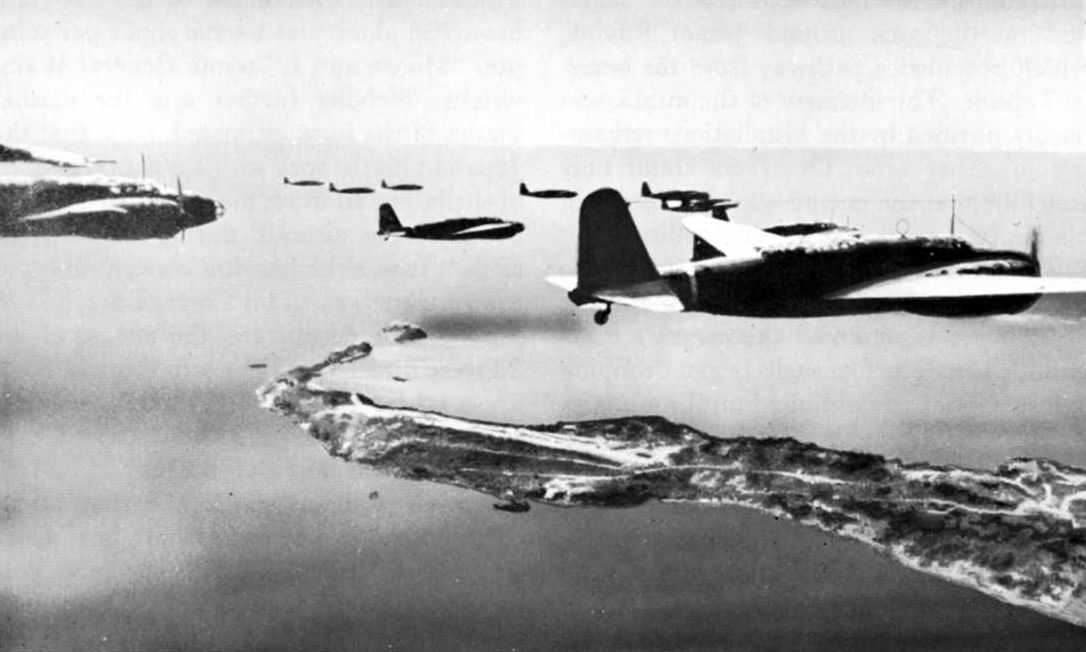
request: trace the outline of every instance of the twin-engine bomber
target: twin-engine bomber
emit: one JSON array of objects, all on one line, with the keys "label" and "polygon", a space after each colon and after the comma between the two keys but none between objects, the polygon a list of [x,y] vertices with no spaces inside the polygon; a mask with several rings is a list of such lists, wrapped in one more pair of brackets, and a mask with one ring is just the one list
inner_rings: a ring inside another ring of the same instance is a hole
[{"label": "twin-engine bomber", "polygon": [[377,234],[385,238],[394,237],[441,240],[494,239],[503,239],[513,237],[524,230],[523,224],[494,217],[469,217],[455,218],[403,227],[390,204],[386,203],[379,206],[379,229]]},{"label": "twin-engine bomber", "polygon": [[762,229],[704,216],[685,218],[682,223],[696,238],[692,261],[657,269],[644,246],[622,194],[606,187],[587,195],[580,209],[577,277],[550,277],[546,280],[568,291],[569,298],[575,305],[600,306],[594,321],[605,324],[615,303],[660,312],[694,311],[722,315],[765,317],[809,317],[901,311],[930,316],[967,317],[1020,312],[1030,307],[1045,293],[1086,293],[1086,278],[1041,278],[1036,230],[1029,252],[978,248],[954,235],[906,236],[874,235],[831,224],[812,229],[789,227]]},{"label": "twin-engine bomber", "polygon": [[522,196],[549,199],[572,198],[577,196],[577,192],[572,190],[560,189],[529,190],[525,182],[521,182],[519,186],[519,194]]},{"label": "twin-engine bomber", "polygon": [[102,239],[129,240],[172,237],[188,229],[213,222],[223,214],[223,204],[210,198],[182,191],[180,179],[174,192],[151,181],[115,177],[94,176],[65,178],[0,178],[0,237],[66,236],[71,235]]},{"label": "twin-engine bomber", "polygon": [[334,182],[329,182],[328,187],[329,191],[333,193],[348,194],[369,194],[374,192],[373,188],[363,186],[347,187],[337,187]]}]

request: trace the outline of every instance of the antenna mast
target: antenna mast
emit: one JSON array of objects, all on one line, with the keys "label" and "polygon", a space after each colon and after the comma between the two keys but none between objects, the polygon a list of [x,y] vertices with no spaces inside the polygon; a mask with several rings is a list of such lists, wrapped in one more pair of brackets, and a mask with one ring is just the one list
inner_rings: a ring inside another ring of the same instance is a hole
[{"label": "antenna mast", "polygon": [[956,210],[956,195],[952,193],[951,202],[952,210],[951,214],[950,223],[950,234],[953,235],[955,234]]}]

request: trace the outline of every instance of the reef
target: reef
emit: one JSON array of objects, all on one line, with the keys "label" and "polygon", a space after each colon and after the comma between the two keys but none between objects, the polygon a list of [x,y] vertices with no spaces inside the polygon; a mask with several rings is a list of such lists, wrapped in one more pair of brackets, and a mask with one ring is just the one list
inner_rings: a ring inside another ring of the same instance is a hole
[{"label": "reef", "polygon": [[1013,458],[993,471],[905,462],[868,453],[834,450],[789,438],[715,437],[656,415],[535,425],[518,425],[480,421],[408,407],[384,406],[360,393],[321,387],[319,380],[325,368],[365,358],[372,348],[362,341],[330,354],[323,362],[286,371],[256,390],[262,406],[292,419],[334,455],[402,478],[442,483],[486,493],[502,500],[495,508],[522,513],[533,503],[561,506],[630,507],[652,500],[744,506],[866,543],[911,568],[973,588],[991,596],[1081,626],[1086,626],[1086,471],[1044,459]]},{"label": "reef", "polygon": [[427,338],[428,334],[420,327],[409,322],[393,321],[382,329],[382,333],[390,342],[401,343],[408,342]]}]

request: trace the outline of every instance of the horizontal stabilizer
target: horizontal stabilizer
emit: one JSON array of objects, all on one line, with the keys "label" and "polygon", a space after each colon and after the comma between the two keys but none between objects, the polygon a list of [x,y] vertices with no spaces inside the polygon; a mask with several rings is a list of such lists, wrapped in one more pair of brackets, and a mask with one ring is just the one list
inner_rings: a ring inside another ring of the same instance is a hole
[{"label": "horizontal stabilizer", "polygon": [[832,294],[828,298],[836,300],[871,300],[960,298],[994,296],[1086,293],[1086,278],[1072,278],[979,274],[956,274],[934,275],[930,274],[912,275],[856,287]]},{"label": "horizontal stabilizer", "polygon": [[[592,292],[583,303],[613,303],[658,312],[681,312],[685,307],[663,278],[649,281],[619,288],[608,288]],[[551,276],[546,278],[546,282],[570,292],[575,291],[577,287],[577,278],[572,276]]]},{"label": "horizontal stabilizer", "polygon": [[682,220],[683,227],[729,257],[746,258],[757,256],[762,249],[778,245],[783,240],[780,236],[767,232],[752,226],[728,222],[705,216],[694,216]]},{"label": "horizontal stabilizer", "polygon": [[548,276],[545,280],[552,285],[553,285],[567,291],[573,291],[577,286],[577,278],[574,276]]},{"label": "horizontal stabilizer", "polygon": [[599,290],[592,294],[606,303],[614,303],[657,312],[681,312],[685,309],[682,303],[663,278],[621,288]]}]

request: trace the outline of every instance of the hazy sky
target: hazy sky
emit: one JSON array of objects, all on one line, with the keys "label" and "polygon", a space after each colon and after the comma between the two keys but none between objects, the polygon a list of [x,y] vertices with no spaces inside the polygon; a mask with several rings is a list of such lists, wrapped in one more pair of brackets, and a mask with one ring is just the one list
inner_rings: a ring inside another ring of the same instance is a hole
[{"label": "hazy sky", "polygon": [[1028,3],[978,2],[595,2],[591,3],[464,1],[401,4],[396,2],[19,2],[5,4],[0,60],[6,92],[0,95],[3,139],[55,145],[79,141],[269,140],[326,141],[348,138],[375,144],[530,144],[721,146],[738,145],[949,147],[1083,151],[1086,143],[1080,117],[1086,114],[1086,46],[1083,42],[1083,6],[1079,0]]}]

